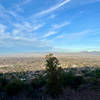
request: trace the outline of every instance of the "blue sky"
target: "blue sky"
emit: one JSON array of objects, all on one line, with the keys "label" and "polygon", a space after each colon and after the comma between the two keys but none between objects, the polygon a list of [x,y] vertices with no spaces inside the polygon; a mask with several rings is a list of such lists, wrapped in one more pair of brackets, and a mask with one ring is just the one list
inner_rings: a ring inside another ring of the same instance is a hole
[{"label": "blue sky", "polygon": [[15,53],[20,52],[18,53],[25,52],[64,52],[93,51],[100,51],[100,0],[0,0],[0,53]]}]

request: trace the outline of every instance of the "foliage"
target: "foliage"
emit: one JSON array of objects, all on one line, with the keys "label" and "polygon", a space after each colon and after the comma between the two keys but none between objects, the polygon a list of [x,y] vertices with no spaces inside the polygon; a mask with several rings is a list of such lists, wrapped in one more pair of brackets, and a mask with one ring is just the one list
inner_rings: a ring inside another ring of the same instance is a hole
[{"label": "foliage", "polygon": [[94,72],[96,76],[96,78],[100,78],[100,68],[97,68]]},{"label": "foliage", "polygon": [[46,56],[46,63],[47,61],[46,65],[47,77],[47,84],[46,88],[47,92],[48,93],[53,96],[56,96],[60,94],[62,90],[62,69],[59,65],[59,62],[57,58],[52,55],[54,54],[50,54]]},{"label": "foliage", "polygon": [[0,78],[0,91],[4,91],[4,87],[8,84],[8,80],[3,76],[1,77]]},{"label": "foliage", "polygon": [[100,68],[94,68],[94,70],[90,70],[93,68],[89,68],[88,71],[85,67],[83,75],[86,77],[89,77],[100,78]]},{"label": "foliage", "polygon": [[46,78],[41,75],[39,75],[33,79],[31,83],[31,84],[34,89],[38,89],[42,87],[46,84]]},{"label": "foliage", "polygon": [[5,89],[8,94],[16,94],[21,91],[24,87],[24,82],[18,79],[13,79],[6,85]]},{"label": "foliage", "polygon": [[63,75],[63,86],[66,87],[70,87],[76,89],[82,84],[86,81],[85,80],[83,76],[75,75],[70,71],[71,72],[65,73]]}]

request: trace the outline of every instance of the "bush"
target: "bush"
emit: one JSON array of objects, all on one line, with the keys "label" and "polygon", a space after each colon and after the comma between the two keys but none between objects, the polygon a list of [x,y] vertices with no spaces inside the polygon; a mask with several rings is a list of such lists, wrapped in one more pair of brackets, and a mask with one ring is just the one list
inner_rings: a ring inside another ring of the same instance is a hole
[{"label": "bush", "polygon": [[6,85],[5,89],[8,94],[13,94],[11,95],[19,93],[24,87],[24,82],[18,79],[14,79],[12,80]]},{"label": "bush", "polygon": [[8,84],[8,80],[4,77],[2,77],[4,76],[0,77],[0,91],[4,91],[5,86]]},{"label": "bush", "polygon": [[41,75],[38,76],[32,80],[31,84],[34,89],[38,89],[42,87],[46,84],[46,77],[44,77]]},{"label": "bush", "polygon": [[76,89],[82,84],[86,81],[85,80],[83,76],[78,76],[74,75],[70,70],[70,72],[64,73],[63,76],[63,86],[66,87],[70,87]]},{"label": "bush", "polygon": [[86,77],[91,77],[100,78],[100,68],[95,68],[97,69],[85,71],[83,75]]},{"label": "bush", "polygon": [[94,72],[96,76],[96,78],[100,78],[100,68],[97,68]]},{"label": "bush", "polygon": [[88,71],[84,70],[83,76],[84,75],[86,77],[95,77],[96,76],[95,72],[90,70]]},{"label": "bush", "polygon": [[32,98],[36,99],[40,99],[42,94],[44,93],[44,87],[46,84],[46,77],[41,74],[42,75],[38,75],[31,81],[31,85],[30,83],[28,84],[27,85],[28,97],[30,97],[32,100]]}]

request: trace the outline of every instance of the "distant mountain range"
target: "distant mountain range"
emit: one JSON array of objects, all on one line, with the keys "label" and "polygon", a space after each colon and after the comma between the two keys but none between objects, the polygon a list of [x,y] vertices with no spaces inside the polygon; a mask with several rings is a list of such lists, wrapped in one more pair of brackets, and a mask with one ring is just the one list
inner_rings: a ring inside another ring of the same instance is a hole
[{"label": "distant mountain range", "polygon": [[100,55],[100,51],[83,51],[80,53],[86,53],[91,54]]},{"label": "distant mountain range", "polygon": [[[91,56],[89,57],[94,56],[100,56],[100,51],[90,51],[92,52],[88,51],[84,51],[80,52],[52,52],[55,56],[60,56],[60,57],[62,56],[65,57],[63,56],[68,57],[72,56],[71,57],[77,56],[81,56],[84,57],[82,56],[87,57]],[[0,54],[0,57],[46,57],[44,56],[48,54],[51,52],[46,53],[36,53],[32,52],[34,53],[24,53],[10,54]]]}]

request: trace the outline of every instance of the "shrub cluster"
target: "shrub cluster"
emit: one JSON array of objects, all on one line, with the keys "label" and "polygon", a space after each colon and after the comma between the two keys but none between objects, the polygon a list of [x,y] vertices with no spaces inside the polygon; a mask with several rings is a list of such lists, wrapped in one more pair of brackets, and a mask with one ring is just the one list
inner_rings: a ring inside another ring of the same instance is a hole
[{"label": "shrub cluster", "polygon": [[77,75],[73,74],[71,71],[67,73],[63,73],[63,86],[65,87],[69,87],[75,89],[76,89],[82,84],[84,84],[85,80],[85,78],[84,77],[80,75]]},{"label": "shrub cluster", "polygon": [[18,79],[12,79],[5,87],[5,91],[9,94],[13,94],[13,95],[18,93],[23,90],[21,89],[24,89],[24,84],[25,86],[24,82]]}]

